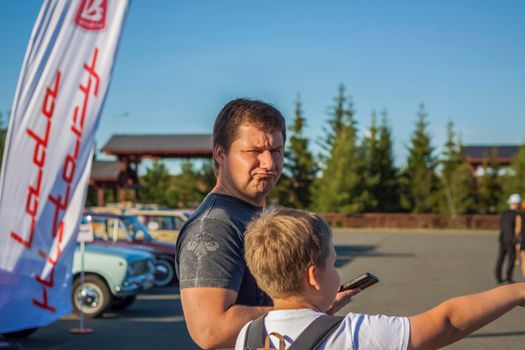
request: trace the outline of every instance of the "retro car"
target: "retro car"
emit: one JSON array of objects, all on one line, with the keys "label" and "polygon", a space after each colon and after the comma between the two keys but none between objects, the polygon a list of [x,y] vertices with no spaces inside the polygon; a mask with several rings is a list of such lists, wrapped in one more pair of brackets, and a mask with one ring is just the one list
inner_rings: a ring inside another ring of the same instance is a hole
[{"label": "retro car", "polygon": [[183,225],[191,216],[191,211],[179,209],[160,209],[156,210],[148,209],[133,209],[126,209],[124,214],[128,215],[137,216],[142,223],[147,227],[151,234],[155,236],[158,239],[166,241],[176,241],[178,234]]},{"label": "retro car", "polygon": [[72,295],[73,312],[78,315],[81,309],[86,318],[97,317],[110,308],[121,310],[129,306],[134,302],[136,295],[153,287],[154,283],[154,256],[150,253],[137,250],[89,244],[85,244],[84,261],[84,280],[82,276],[80,244],[77,244],[74,254],[72,272],[73,276]]},{"label": "retro car", "polygon": [[133,207],[108,206],[106,207],[91,207],[87,209],[92,212],[103,213],[110,213],[124,215],[137,216],[141,222],[147,227],[149,231],[156,239],[165,241],[174,242],[176,241],[178,234],[184,224],[192,215],[194,211],[193,209],[164,209],[146,207],[145,205],[138,205]]},{"label": "retro car", "polygon": [[155,239],[144,225],[139,220],[137,217],[128,215],[121,215],[110,213],[103,213],[85,212],[85,219],[92,223],[95,239],[93,244],[97,245],[129,248],[138,249],[155,254],[155,286],[164,287],[176,282],[176,278],[174,266],[175,252],[175,243],[160,241]]}]

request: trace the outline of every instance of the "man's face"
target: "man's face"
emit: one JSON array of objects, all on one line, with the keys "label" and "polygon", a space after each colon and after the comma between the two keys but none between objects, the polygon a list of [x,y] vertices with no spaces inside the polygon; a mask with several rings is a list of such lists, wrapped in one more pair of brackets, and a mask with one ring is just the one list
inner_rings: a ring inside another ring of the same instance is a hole
[{"label": "man's face", "polygon": [[234,196],[256,205],[262,205],[267,194],[275,185],[280,177],[284,161],[283,142],[282,132],[278,131],[271,133],[265,132],[252,125],[246,124],[239,127],[237,137],[232,143],[227,153],[221,149],[216,150],[215,157],[219,165],[218,191],[227,194]]}]

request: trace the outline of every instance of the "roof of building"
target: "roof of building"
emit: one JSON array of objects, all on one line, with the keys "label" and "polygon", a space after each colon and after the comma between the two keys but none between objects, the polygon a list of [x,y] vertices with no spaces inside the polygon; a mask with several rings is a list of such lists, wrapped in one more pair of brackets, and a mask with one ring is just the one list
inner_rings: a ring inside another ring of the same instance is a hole
[{"label": "roof of building", "polygon": [[108,155],[125,156],[137,156],[145,158],[150,157],[163,157],[184,158],[203,157],[208,158],[212,156],[212,136],[208,134],[139,134],[135,135],[113,135],[101,150]]},{"label": "roof of building", "polygon": [[469,146],[464,146],[464,151],[467,158],[476,159],[489,159],[492,157],[499,159],[510,159],[516,155],[519,150],[519,146],[511,145],[471,145]]},{"label": "roof of building", "polygon": [[120,170],[118,161],[94,161],[92,165],[91,174],[91,180],[96,182],[107,181],[116,181]]}]

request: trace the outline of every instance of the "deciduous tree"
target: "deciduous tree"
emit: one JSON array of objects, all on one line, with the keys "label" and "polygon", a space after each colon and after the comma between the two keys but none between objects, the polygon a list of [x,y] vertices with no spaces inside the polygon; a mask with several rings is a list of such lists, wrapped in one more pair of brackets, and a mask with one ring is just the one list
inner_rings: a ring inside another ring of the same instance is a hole
[{"label": "deciduous tree", "polygon": [[173,176],[169,190],[169,203],[171,207],[182,208],[194,208],[201,202],[204,197],[203,177],[194,167],[192,160],[186,159],[181,162],[181,173]]},{"label": "deciduous tree", "polygon": [[171,203],[169,203],[168,191],[170,187],[170,175],[168,169],[162,160],[154,160],[147,169],[145,175],[140,178],[141,194],[141,200],[146,203],[154,203],[167,206]]}]

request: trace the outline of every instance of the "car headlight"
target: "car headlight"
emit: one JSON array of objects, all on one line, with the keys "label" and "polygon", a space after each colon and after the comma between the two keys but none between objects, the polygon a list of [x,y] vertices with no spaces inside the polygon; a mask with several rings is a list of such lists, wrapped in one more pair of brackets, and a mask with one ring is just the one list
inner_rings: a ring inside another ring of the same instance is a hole
[{"label": "car headlight", "polygon": [[136,269],[134,264],[133,263],[129,263],[128,265],[127,272],[129,276],[135,276],[136,272]]},{"label": "car headlight", "polygon": [[132,277],[134,276],[138,276],[146,273],[151,270],[149,265],[151,262],[151,260],[138,260],[140,261],[135,261],[130,263],[128,266],[128,275]]},{"label": "car headlight", "polygon": [[152,259],[149,259],[148,262],[148,271],[153,272],[154,272],[155,267],[154,262]]}]

